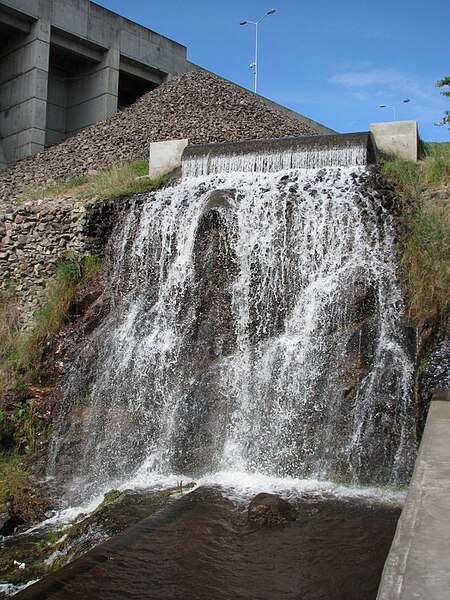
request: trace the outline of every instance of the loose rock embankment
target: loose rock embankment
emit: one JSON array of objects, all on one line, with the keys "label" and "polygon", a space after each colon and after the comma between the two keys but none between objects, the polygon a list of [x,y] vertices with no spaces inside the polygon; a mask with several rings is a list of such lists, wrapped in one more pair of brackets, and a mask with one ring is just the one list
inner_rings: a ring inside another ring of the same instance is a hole
[{"label": "loose rock embankment", "polygon": [[0,199],[7,201],[19,196],[25,190],[50,185],[56,181],[65,181],[100,169],[112,164],[141,158],[147,154],[150,142],[172,139],[187,138],[194,144],[252,139],[275,138],[290,136],[313,135],[318,132],[266,102],[259,97],[213,74],[201,71],[195,71],[180,76],[141,97],[138,101],[106,120],[93,125],[78,134],[40,153],[17,162],[9,169],[0,173]]}]

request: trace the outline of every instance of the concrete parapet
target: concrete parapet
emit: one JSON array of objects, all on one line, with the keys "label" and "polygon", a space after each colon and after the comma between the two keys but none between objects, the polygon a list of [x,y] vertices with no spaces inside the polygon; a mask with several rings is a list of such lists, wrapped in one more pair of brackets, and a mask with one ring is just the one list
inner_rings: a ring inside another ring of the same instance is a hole
[{"label": "concrete parapet", "polygon": [[448,600],[450,591],[450,389],[445,389],[434,393],[408,493],[390,552],[386,561],[378,593],[377,600]]},{"label": "concrete parapet", "polygon": [[393,122],[375,123],[370,123],[370,130],[377,148],[380,153],[387,156],[392,156],[408,160],[416,161],[418,158],[418,130],[416,121],[391,121]]},{"label": "concrete parapet", "polygon": [[181,165],[181,158],[184,150],[188,144],[188,139],[184,139],[180,140],[172,140],[152,143],[150,144],[149,165],[149,177],[152,179],[160,175],[168,173]]}]

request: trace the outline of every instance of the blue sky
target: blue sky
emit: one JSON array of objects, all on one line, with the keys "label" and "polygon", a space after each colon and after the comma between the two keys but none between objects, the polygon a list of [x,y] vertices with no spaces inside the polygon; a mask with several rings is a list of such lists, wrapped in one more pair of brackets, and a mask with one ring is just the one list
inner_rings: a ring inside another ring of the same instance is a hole
[{"label": "blue sky", "polygon": [[[189,60],[245,87],[253,90],[253,75],[249,65],[254,59],[255,26],[239,26],[239,21],[246,19],[256,21],[269,9],[275,8],[277,12],[263,20],[259,27],[260,44],[258,92],[340,132],[366,131],[369,123],[393,119],[393,109],[380,109],[379,104],[398,105],[397,120],[418,119],[421,136],[427,141],[450,141],[449,128],[434,126],[441,119],[445,109],[450,109],[450,100],[441,95],[434,82],[450,74],[450,0],[444,0],[216,0],[97,0],[97,3],[187,46]],[[401,104],[406,97],[412,101],[408,104]]]}]

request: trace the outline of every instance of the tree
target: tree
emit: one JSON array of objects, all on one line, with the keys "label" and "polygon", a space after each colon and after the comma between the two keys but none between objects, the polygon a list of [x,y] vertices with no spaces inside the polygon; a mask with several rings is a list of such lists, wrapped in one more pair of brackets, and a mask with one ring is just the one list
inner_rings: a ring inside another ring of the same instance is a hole
[{"label": "tree", "polygon": [[[448,125],[448,126],[450,130],[450,111],[446,110],[444,113],[444,116],[441,121],[438,125],[443,126]],[[434,84],[438,87],[442,87],[449,86],[450,88],[450,76],[447,76],[442,79],[438,81]],[[440,93],[444,95],[445,96],[450,97],[450,90],[445,90]]]}]

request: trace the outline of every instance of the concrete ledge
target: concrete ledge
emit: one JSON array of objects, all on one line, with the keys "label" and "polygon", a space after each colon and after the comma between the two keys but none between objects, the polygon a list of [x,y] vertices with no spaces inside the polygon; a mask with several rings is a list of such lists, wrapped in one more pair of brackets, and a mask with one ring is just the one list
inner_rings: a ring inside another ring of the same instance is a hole
[{"label": "concrete ledge", "polygon": [[382,154],[408,160],[416,161],[418,158],[418,130],[416,121],[391,121],[393,122],[375,123],[371,123],[369,127],[378,151]]},{"label": "concrete ledge", "polygon": [[447,600],[450,596],[450,413],[449,390],[441,390],[433,395],[423,436],[406,500],[397,528],[393,543],[386,561],[378,593],[377,600]]},{"label": "concrete ledge", "polygon": [[151,180],[158,176],[168,173],[181,165],[181,158],[183,151],[188,144],[188,139],[186,139],[150,143],[149,168],[149,176]]}]

